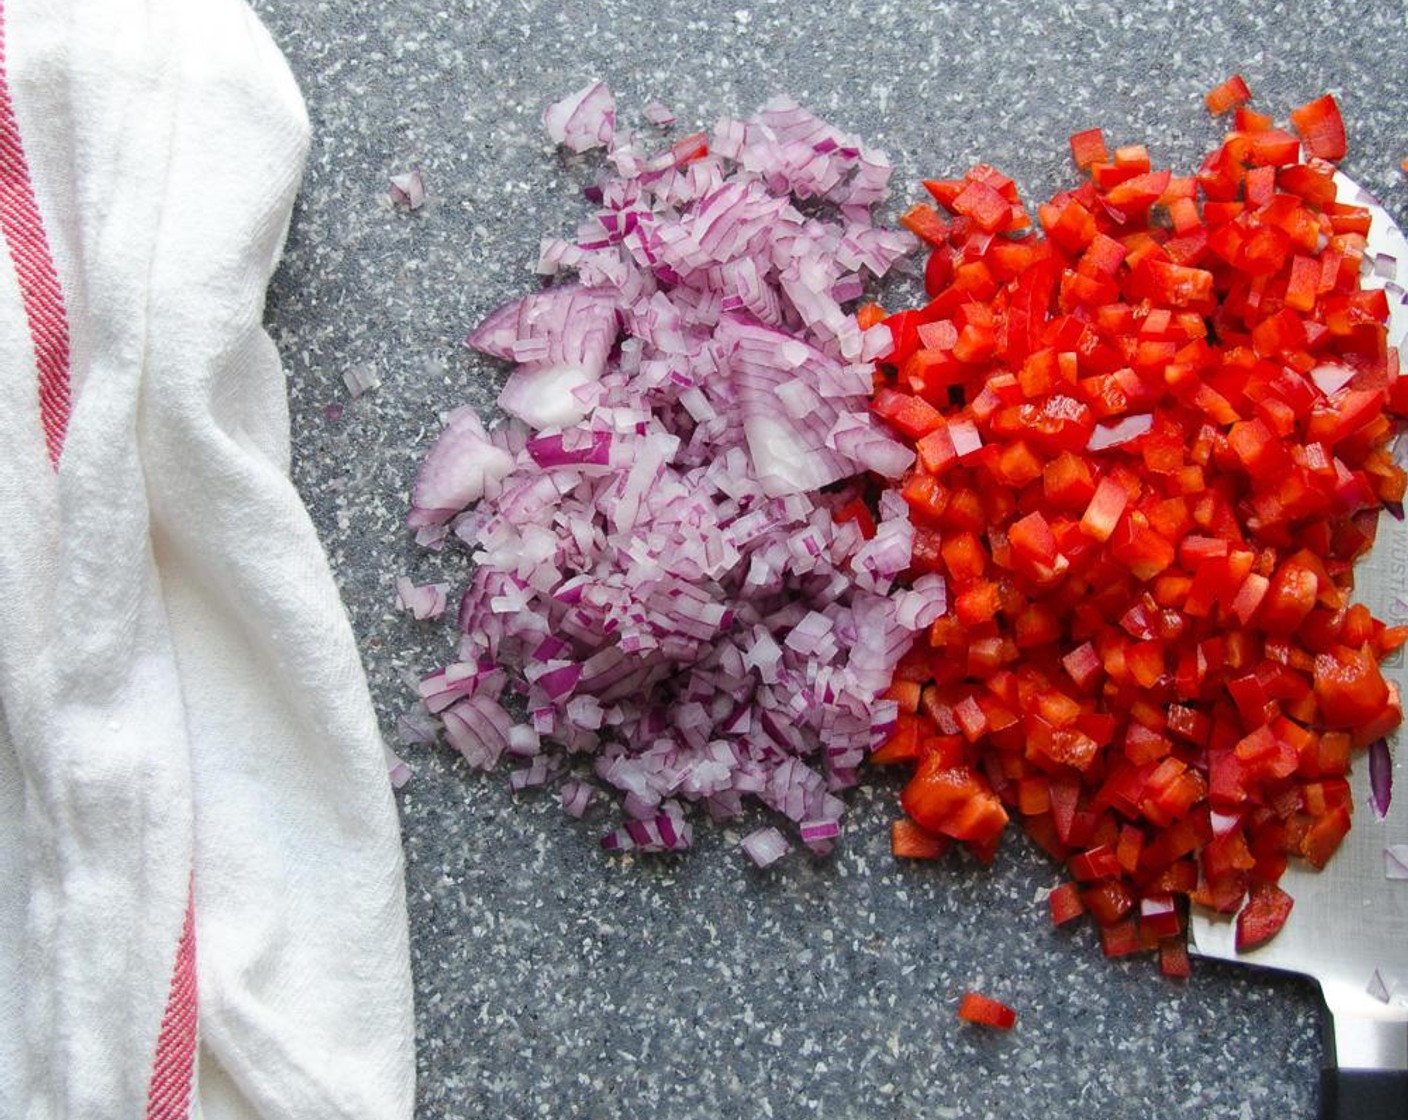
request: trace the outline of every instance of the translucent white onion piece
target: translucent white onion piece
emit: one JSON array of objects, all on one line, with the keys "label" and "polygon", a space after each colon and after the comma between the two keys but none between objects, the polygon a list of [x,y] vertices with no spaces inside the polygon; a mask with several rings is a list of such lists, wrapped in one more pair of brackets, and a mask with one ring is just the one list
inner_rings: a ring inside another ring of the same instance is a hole
[{"label": "translucent white onion piece", "polygon": [[647,120],[655,126],[664,128],[674,124],[677,118],[669,108],[657,100],[652,100],[646,104],[643,112]]},{"label": "translucent white onion piece", "polygon": [[383,744],[384,755],[387,767],[388,777],[393,788],[398,790],[402,788],[410,781],[412,774],[410,767],[393,752],[389,746]]},{"label": "translucent white onion piece", "polygon": [[1153,415],[1145,413],[1126,416],[1113,423],[1096,425],[1088,441],[1087,450],[1097,451],[1122,445],[1145,434],[1151,429],[1153,422]]},{"label": "translucent white onion piece", "polygon": [[419,209],[425,202],[426,192],[422,174],[418,168],[407,172],[391,176],[388,183],[388,194],[393,204],[412,210]]},{"label": "translucent white onion piece", "polygon": [[447,601],[448,583],[437,583],[417,585],[406,576],[399,576],[395,583],[397,604],[400,608],[411,613],[414,618],[421,621],[437,618],[444,612]]},{"label": "translucent white onion piece", "polygon": [[578,392],[596,383],[596,379],[590,371],[580,366],[562,365],[533,368],[521,366],[510,375],[496,402],[502,410],[536,430],[570,427],[582,421],[591,412],[591,403]]},{"label": "translucent white onion piece", "polygon": [[1347,385],[1353,379],[1355,372],[1352,368],[1341,363],[1331,363],[1319,364],[1311,370],[1310,377],[1320,391],[1327,397],[1332,397]]},{"label": "translucent white onion piece", "polygon": [[765,493],[771,497],[815,491],[837,481],[848,473],[840,464],[839,458],[822,447],[819,439],[809,439],[803,429],[779,412],[773,415],[761,414],[749,417],[743,425],[752,462]]},{"label": "translucent white onion piece", "polygon": [[382,383],[374,365],[368,362],[364,362],[351,367],[343,372],[343,381],[354,400],[370,390],[378,387]]},{"label": "translucent white onion piece", "polygon": [[766,868],[777,862],[791,850],[791,845],[783,834],[775,827],[765,826],[749,834],[741,843],[743,850],[757,867]]},{"label": "translucent white onion piece", "polygon": [[407,746],[432,744],[437,741],[442,726],[428,711],[423,704],[419,704],[398,716],[396,727],[398,741]]},{"label": "translucent white onion piece", "polygon": [[421,466],[412,490],[412,510],[407,523],[413,529],[442,524],[484,496],[488,486],[504,478],[513,468],[513,458],[503,449],[493,444],[474,410],[462,407],[450,415],[447,424]]}]

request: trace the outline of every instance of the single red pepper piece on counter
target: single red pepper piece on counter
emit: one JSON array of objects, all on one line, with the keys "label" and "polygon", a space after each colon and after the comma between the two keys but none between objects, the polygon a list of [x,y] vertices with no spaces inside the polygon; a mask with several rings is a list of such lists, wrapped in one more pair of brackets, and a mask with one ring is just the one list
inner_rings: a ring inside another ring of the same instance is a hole
[{"label": "single red pepper piece on counter", "polygon": [[902,792],[901,801],[908,815],[929,832],[980,844],[994,840],[1000,835],[1008,820],[1008,815],[983,778],[966,765],[952,764],[941,754],[935,753],[921,760],[918,769]]},{"label": "single red pepper piece on counter", "polygon": [[1244,105],[1252,99],[1251,90],[1240,74],[1235,74],[1204,95],[1208,111],[1215,115],[1220,115]]},{"label": "single red pepper piece on counter", "polygon": [[1291,112],[1291,122],[1300,136],[1308,155],[1317,158],[1332,161],[1342,159],[1347,153],[1346,131],[1337,101],[1332,95],[1326,94]]},{"label": "single red pepper piece on counter", "polygon": [[961,1020],[978,1025],[1003,1030],[1010,1030],[1015,1026],[1017,1019],[1016,1011],[1004,1003],[973,991],[968,991],[962,996],[958,1009],[958,1016]]},{"label": "single red pepper piece on counter", "polygon": [[895,857],[922,860],[931,860],[941,858],[951,844],[950,838],[933,834],[909,818],[899,818],[892,823],[892,851]]}]

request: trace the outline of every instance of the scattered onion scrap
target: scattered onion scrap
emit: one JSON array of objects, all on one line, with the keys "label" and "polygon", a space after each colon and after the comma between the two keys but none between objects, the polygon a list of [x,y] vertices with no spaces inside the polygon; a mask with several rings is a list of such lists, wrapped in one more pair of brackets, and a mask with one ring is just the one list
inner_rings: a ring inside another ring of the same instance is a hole
[{"label": "scattered onion scrap", "polygon": [[374,365],[370,363],[361,363],[343,372],[343,381],[353,398],[357,399],[367,392],[378,387],[381,382]]},{"label": "scattered onion scrap", "polygon": [[[510,420],[488,429],[469,408],[453,413],[415,480],[409,524],[431,546],[451,533],[473,550],[476,569],[459,608],[460,657],[419,685],[423,705],[470,764],[488,770],[507,758],[515,791],[561,780],[563,810],[580,817],[601,783],[621,793],[624,822],[601,840],[607,851],[678,851],[692,844],[691,805],[718,819],[734,817],[753,799],[789,819],[803,845],[822,853],[835,843],[844,806],[837,793],[855,784],[861,759],[893,729],[897,705],[881,696],[914,634],[946,608],[941,579],[889,598],[895,577],[910,566],[912,532],[903,499],[893,492],[875,508],[864,500],[868,472],[895,481],[914,457],[868,410],[872,360],[891,345],[886,327],[862,331],[846,306],[915,245],[911,235],[871,223],[892,171],[885,158],[785,99],[654,152],[651,140],[616,130],[612,92],[596,82],[548,109],[543,119],[552,139],[576,152],[606,147],[606,168],[586,195],[596,206],[571,238],[545,240],[536,269],[548,286],[491,312],[467,340],[473,348],[513,364],[497,403]],[[789,845],[776,829],[762,829],[743,843],[754,863],[771,864]]]},{"label": "scattered onion scrap", "polygon": [[791,845],[779,830],[771,826],[766,826],[755,831],[743,840],[741,847],[758,868],[766,868],[779,860],[790,851]]},{"label": "scattered onion scrap", "polygon": [[393,204],[411,210],[419,209],[425,203],[426,193],[423,177],[420,170],[416,169],[409,172],[395,175],[389,179],[388,194]]},{"label": "scattered onion scrap", "polygon": [[402,576],[396,580],[396,590],[397,605],[402,609],[410,612],[415,619],[422,620],[438,618],[445,610],[449,585],[445,583],[436,583],[416,586],[408,577]]},{"label": "scattered onion scrap", "polygon": [[1380,969],[1375,968],[1366,987],[1367,994],[1382,1003],[1389,1003],[1395,986],[1383,974]]}]

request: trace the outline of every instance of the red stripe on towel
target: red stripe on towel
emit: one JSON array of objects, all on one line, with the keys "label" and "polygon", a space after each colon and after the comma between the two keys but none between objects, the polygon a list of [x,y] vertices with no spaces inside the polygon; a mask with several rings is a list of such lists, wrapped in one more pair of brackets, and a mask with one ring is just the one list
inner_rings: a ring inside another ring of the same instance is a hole
[{"label": "red stripe on towel", "polygon": [[171,979],[168,1000],[161,1024],[149,1088],[146,1120],[187,1120],[192,1092],[197,1042],[197,1014],[196,951],[193,918],[193,888],[188,895],[188,903]]},{"label": "red stripe on towel", "polygon": [[63,296],[37,204],[10,93],[5,52],[5,3],[0,0],[0,226],[7,244],[23,300],[37,368],[40,415],[50,462],[57,470],[71,410],[69,331]]}]

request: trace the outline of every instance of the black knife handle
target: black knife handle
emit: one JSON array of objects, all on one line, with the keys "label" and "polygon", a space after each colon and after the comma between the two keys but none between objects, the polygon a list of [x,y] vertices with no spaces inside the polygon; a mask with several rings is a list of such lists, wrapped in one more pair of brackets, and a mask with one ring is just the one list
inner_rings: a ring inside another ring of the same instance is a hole
[{"label": "black knife handle", "polygon": [[1408,1120],[1408,1070],[1389,1071],[1325,1068],[1321,1074],[1320,1120]]}]

